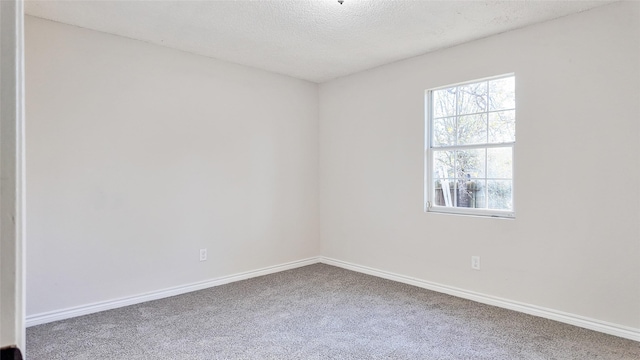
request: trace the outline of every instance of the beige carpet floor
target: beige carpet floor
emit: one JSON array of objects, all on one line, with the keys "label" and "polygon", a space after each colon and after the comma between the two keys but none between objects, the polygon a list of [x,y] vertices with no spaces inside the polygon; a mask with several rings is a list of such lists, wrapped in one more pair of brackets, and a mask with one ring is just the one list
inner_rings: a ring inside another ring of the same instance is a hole
[{"label": "beige carpet floor", "polygon": [[640,343],[548,320],[474,302],[322,264],[318,264],[160,300],[28,328],[26,356],[30,360],[85,359],[373,359],[620,359],[640,360]]}]

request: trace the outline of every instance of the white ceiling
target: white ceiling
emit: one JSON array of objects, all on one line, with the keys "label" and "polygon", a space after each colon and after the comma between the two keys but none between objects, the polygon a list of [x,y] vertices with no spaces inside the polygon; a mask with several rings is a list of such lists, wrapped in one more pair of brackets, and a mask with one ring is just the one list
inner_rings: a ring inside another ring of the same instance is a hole
[{"label": "white ceiling", "polygon": [[589,9],[614,1],[491,1],[345,0],[341,6],[337,0],[219,1],[34,1],[26,0],[26,14],[170,47],[197,54],[250,66],[315,82],[321,82],[406,58]]}]

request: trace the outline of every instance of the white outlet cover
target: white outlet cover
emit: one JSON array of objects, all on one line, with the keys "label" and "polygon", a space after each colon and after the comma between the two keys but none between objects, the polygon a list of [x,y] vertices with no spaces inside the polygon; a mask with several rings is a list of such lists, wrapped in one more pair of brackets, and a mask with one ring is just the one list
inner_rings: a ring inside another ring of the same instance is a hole
[{"label": "white outlet cover", "polygon": [[471,259],[471,265],[472,269],[479,270],[480,270],[480,257],[478,256],[472,256]]}]

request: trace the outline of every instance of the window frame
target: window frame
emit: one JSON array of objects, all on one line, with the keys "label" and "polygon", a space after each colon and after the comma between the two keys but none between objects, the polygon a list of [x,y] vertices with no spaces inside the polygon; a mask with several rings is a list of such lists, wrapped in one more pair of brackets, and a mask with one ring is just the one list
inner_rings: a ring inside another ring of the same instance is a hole
[{"label": "window frame", "polygon": [[[459,145],[433,146],[434,141],[433,124],[434,117],[433,106],[433,94],[435,91],[449,88],[498,80],[505,78],[513,77],[515,82],[515,72],[501,75],[494,76],[432,88],[425,90],[425,123],[424,182],[424,211],[427,213],[435,213],[477,216],[507,219],[514,219],[516,207],[515,200],[515,173],[516,141],[500,143],[488,143],[468,145]],[[472,149],[506,148],[507,147],[511,148],[512,152],[512,169],[511,186],[512,208],[508,210],[481,208],[451,207],[435,205],[435,196],[434,175],[431,167],[433,163],[434,150],[451,150],[449,151]],[[517,129],[517,102],[514,108],[515,126]],[[485,113],[495,112],[488,109]],[[455,116],[460,116],[456,111]]]}]

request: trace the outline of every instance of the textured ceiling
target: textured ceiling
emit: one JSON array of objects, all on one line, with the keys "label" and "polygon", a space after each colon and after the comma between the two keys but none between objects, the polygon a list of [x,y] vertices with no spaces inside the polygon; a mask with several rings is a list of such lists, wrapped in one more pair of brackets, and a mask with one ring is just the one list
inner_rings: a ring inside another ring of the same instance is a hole
[{"label": "textured ceiling", "polygon": [[473,1],[345,0],[341,6],[337,0],[222,1],[27,1],[25,6],[27,14],[78,26],[145,41],[219,59],[263,69],[315,82],[321,82],[406,58],[589,9],[613,1]]}]

